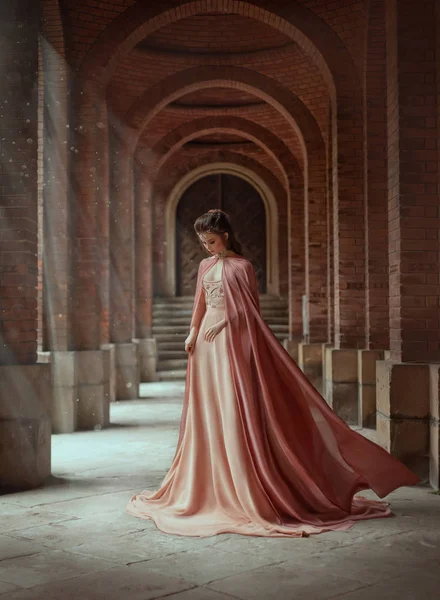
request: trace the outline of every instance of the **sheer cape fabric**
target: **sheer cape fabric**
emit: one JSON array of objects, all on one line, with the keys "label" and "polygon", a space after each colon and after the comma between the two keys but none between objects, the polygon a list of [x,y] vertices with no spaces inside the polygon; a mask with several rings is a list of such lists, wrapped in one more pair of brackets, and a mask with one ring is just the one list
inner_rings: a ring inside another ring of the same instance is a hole
[{"label": "sheer cape fabric", "polygon": [[[384,497],[399,486],[418,484],[419,478],[382,448],[355,432],[337,416],[296,365],[261,317],[255,273],[250,261],[238,256],[224,259],[222,274],[225,306],[227,346],[234,388],[243,429],[256,476],[281,526],[294,526],[300,523],[327,529],[344,529],[356,520],[391,515],[384,503],[353,497],[359,491],[371,488],[380,497]],[[202,279],[219,259],[204,259],[200,264],[191,326],[199,326],[205,310]],[[183,439],[188,408],[188,388],[185,394],[179,438],[176,451],[177,456]],[[188,369],[192,369],[190,355]]]}]

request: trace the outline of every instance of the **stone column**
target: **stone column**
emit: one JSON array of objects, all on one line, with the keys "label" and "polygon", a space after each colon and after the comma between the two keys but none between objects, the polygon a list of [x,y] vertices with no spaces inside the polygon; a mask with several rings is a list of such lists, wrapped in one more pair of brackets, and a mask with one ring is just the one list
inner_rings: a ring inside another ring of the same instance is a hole
[{"label": "stone column", "polygon": [[19,0],[0,4],[0,33],[1,45],[0,60],[5,91],[1,100],[2,116],[0,123],[1,153],[0,219],[0,308],[2,320],[0,338],[0,490],[28,489],[42,484],[50,474],[51,460],[51,435],[50,413],[52,400],[50,364],[37,364],[37,296],[38,252],[37,235],[38,213],[37,174],[38,108],[37,85],[38,69],[39,4],[29,0]]},{"label": "stone column", "polygon": [[340,417],[349,424],[357,425],[359,420],[358,393],[358,351],[354,349],[338,349],[331,347],[327,347],[325,351],[325,390],[327,402]]},{"label": "stone column", "polygon": [[114,344],[103,344],[101,347],[104,357],[104,394],[110,404],[116,401],[116,369],[115,348]]},{"label": "stone column", "polygon": [[110,311],[110,337],[115,346],[116,388],[116,400],[137,399],[139,394],[139,347],[133,342],[134,334],[134,305],[135,299],[134,276],[134,199],[132,153],[130,149],[130,139],[126,131],[115,131],[112,137],[112,155],[110,209]]},{"label": "stone column", "polygon": [[429,479],[431,486],[438,490],[440,487],[440,364],[432,364],[430,367],[430,446],[429,450],[430,462],[430,468]]},{"label": "stone column", "polygon": [[431,99],[436,98],[436,1],[425,2],[422,10],[414,11],[414,4],[407,0],[392,0],[387,4],[388,132],[388,191],[390,294],[390,362],[378,363],[378,441],[421,471],[425,470],[429,444],[430,387],[428,363],[438,362],[440,358],[440,284],[439,280],[440,264],[438,178],[437,104]]},{"label": "stone column", "polygon": [[43,302],[45,347],[49,352],[52,369],[53,400],[51,417],[53,433],[62,433],[75,431],[76,425],[77,399],[75,377],[75,360],[74,353],[70,351],[70,309],[69,288],[71,249],[71,242],[69,232],[70,220],[68,190],[68,159],[70,131],[68,119],[69,70],[65,57],[64,39],[62,30],[48,26],[54,19],[53,8],[43,1],[43,36],[40,43],[42,62],[41,79],[43,84],[40,99],[40,120],[43,124],[42,137],[40,141],[43,160],[43,201],[40,209],[43,213],[42,240],[43,251],[42,262],[44,293]]},{"label": "stone column", "polygon": [[[361,111],[362,98],[357,96],[338,99],[333,126],[333,221],[335,318],[334,323],[334,342],[336,348],[365,348],[365,233],[364,212],[363,143]],[[343,101],[345,106],[343,111],[340,105]]]},{"label": "stone column", "polygon": [[310,150],[308,165],[308,192],[305,204],[305,264],[307,307],[309,331],[307,341],[311,343],[326,342],[328,338],[328,305],[327,301],[328,293],[327,249],[326,160],[324,147]]},{"label": "stone column", "polygon": [[387,148],[387,108],[384,96],[387,84],[387,65],[385,7],[383,0],[368,0],[368,23],[365,48],[364,81],[364,126],[365,148],[365,199],[366,251],[366,348],[384,350],[389,348],[389,301],[388,245]]},{"label": "stone column", "polygon": [[100,429],[109,426],[109,399],[106,395],[107,387],[105,379],[106,371],[106,366],[105,362],[106,354],[101,350],[91,350],[76,353],[75,357],[76,361],[75,366],[78,389],[77,408],[77,429],[81,430]]},{"label": "stone column", "polygon": [[105,237],[101,238],[105,231],[105,225],[101,223],[107,218],[108,212],[105,203],[106,199],[102,192],[102,173],[100,160],[105,158],[103,151],[106,135],[103,131],[108,125],[102,122],[102,107],[105,102],[100,85],[90,80],[76,79],[74,100],[75,128],[73,140],[74,152],[72,158],[72,252],[73,258],[70,294],[72,299],[71,336],[71,349],[76,353],[74,358],[77,416],[76,426],[81,429],[104,428],[109,422],[109,399],[106,393],[108,382],[105,378],[109,371],[105,369],[105,355],[101,348],[103,341],[102,315],[103,311],[102,292],[107,280],[101,276],[105,271],[105,266],[102,262]]},{"label": "stone column", "polygon": [[430,399],[429,366],[425,365],[394,363],[390,361],[380,361],[376,363],[377,373],[377,439],[380,444],[391,453],[406,463],[421,475],[426,477],[428,468],[427,459],[429,448],[429,427]]},{"label": "stone column", "polygon": [[291,176],[288,207],[288,226],[289,236],[288,240],[289,298],[289,339],[285,341],[284,346],[294,360],[298,360],[298,345],[303,336],[302,309],[302,297],[305,292],[304,241],[305,237],[304,224],[304,210],[305,196],[304,181],[298,172]]},{"label": "stone column", "polygon": [[384,359],[384,352],[379,350],[358,350],[358,423],[360,427],[376,428],[376,362]]},{"label": "stone column", "polygon": [[332,115],[333,188],[332,193],[333,223],[333,257],[334,323],[334,349],[326,351],[326,392],[328,400],[338,415],[350,422],[357,423],[358,397],[357,374],[357,349],[365,347],[365,245],[363,152],[362,97],[359,91],[350,86],[342,88],[338,94]]},{"label": "stone column", "polygon": [[151,183],[146,172],[136,163],[134,172],[135,178],[135,268],[136,293],[135,316],[135,327],[136,337],[139,342],[140,382],[157,381],[157,368],[158,354],[156,341],[152,334],[153,308],[153,220]]}]

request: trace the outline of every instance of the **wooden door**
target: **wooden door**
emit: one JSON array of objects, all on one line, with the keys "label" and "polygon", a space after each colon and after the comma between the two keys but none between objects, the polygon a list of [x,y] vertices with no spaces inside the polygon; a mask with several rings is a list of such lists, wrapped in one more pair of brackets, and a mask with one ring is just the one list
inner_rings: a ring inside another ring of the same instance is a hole
[{"label": "wooden door", "polygon": [[193,225],[198,216],[213,208],[220,208],[229,214],[237,238],[242,245],[243,255],[252,262],[256,270],[258,285],[260,293],[266,293],[266,221],[264,205],[260,196],[253,186],[241,178],[227,174],[209,175],[197,181],[186,190],[179,202],[176,217],[176,292],[178,296],[194,295],[199,262],[207,255],[197,239]]}]

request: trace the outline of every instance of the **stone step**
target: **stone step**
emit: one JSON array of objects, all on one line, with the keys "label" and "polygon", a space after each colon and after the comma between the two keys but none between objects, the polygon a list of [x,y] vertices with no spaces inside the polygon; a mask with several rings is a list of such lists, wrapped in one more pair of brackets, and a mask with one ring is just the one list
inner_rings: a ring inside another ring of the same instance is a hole
[{"label": "stone step", "polygon": [[[158,356],[159,360],[166,359],[171,359],[167,353],[171,353],[175,359],[183,359],[183,354],[184,350],[184,346],[185,336],[181,340],[167,341],[163,342],[159,341],[157,342],[158,352]],[[286,331],[274,332],[275,336],[282,342],[284,340],[288,337],[288,333],[286,329]]]},{"label": "stone step", "polygon": [[[152,312],[153,318],[158,317],[171,315],[188,316],[192,314],[193,310],[193,306],[182,306],[172,305],[168,306],[154,307]],[[288,314],[288,307],[284,304],[275,305],[273,304],[260,304],[260,310],[262,314],[273,312],[275,314]]]},{"label": "stone step", "polygon": [[[183,346],[183,341],[178,343],[174,342],[175,344],[168,342],[164,345],[158,344],[158,368],[157,375],[159,381],[184,381],[186,377],[187,355],[185,351],[180,351]],[[274,332],[281,343],[287,337],[287,333],[280,333]],[[169,354],[182,356],[181,355],[185,354],[186,358],[169,358]],[[163,354],[162,348],[167,348]]]},{"label": "stone step", "polygon": [[180,345],[178,350],[176,345],[170,344],[170,348],[167,348],[161,345],[159,355],[161,360],[183,360],[187,359],[187,353]]},{"label": "stone step", "polygon": [[158,334],[154,336],[158,347],[162,347],[165,349],[172,349],[176,347],[176,344],[183,344],[187,336],[183,334],[171,334]]},{"label": "stone step", "polygon": [[[193,307],[194,301],[193,297],[192,299],[177,297],[173,298],[162,298],[155,301],[153,305],[153,311],[174,308],[182,308],[190,311]],[[281,298],[266,296],[260,296],[260,306],[264,307],[266,306],[283,307],[287,307],[287,302],[285,299]]]},{"label": "stone step", "polygon": [[[188,326],[176,325],[168,325],[154,326],[153,324],[153,336],[155,337],[157,342],[179,340],[185,339],[189,332],[188,330]],[[279,333],[288,333],[288,323],[269,323],[268,324],[272,331]],[[169,339],[165,340],[164,341],[164,337]]]},{"label": "stone step", "polygon": [[[160,326],[164,324],[175,325],[188,325],[191,320],[192,313],[184,314],[180,312],[169,312],[153,316],[153,326],[155,325]],[[262,311],[262,316],[266,321],[279,322],[288,322],[288,316],[285,311],[274,311]]]},{"label": "stone step", "polygon": [[187,358],[183,359],[170,359],[162,360],[162,358],[159,354],[159,358],[157,368],[158,371],[174,371],[179,370],[186,369],[187,363]]},{"label": "stone step", "polygon": [[[175,302],[194,302],[194,296],[161,296],[154,298],[154,304],[158,303]],[[272,300],[270,301],[282,301],[287,302],[287,297],[268,294],[259,294],[260,301]]]},{"label": "stone step", "polygon": [[182,352],[184,347],[185,336],[181,341],[175,342],[177,341],[157,341],[157,346],[159,355],[162,356],[163,352],[165,355],[169,352],[173,353],[173,354]]},{"label": "stone step", "polygon": [[161,381],[172,381],[185,380],[186,378],[186,369],[181,369],[183,370],[165,371],[159,371],[157,372],[158,380]]},{"label": "stone step", "polygon": [[184,335],[189,333],[189,324],[183,324],[177,325],[173,324],[165,325],[155,325],[153,322],[152,332],[154,337],[160,336],[161,334],[172,335],[173,333],[178,334]]}]

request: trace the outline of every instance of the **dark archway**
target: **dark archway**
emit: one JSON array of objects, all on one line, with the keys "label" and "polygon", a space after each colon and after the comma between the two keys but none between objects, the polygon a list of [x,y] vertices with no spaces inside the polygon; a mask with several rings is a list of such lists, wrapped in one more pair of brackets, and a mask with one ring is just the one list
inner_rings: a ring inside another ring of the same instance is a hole
[{"label": "dark archway", "polygon": [[176,291],[178,296],[194,295],[199,261],[206,256],[195,235],[193,225],[197,217],[211,208],[220,208],[229,214],[235,231],[242,246],[244,256],[253,263],[257,276],[259,292],[266,293],[266,217],[264,203],[258,191],[250,184],[242,178],[229,174],[212,174],[199,179],[184,192],[178,204],[176,218]]}]

